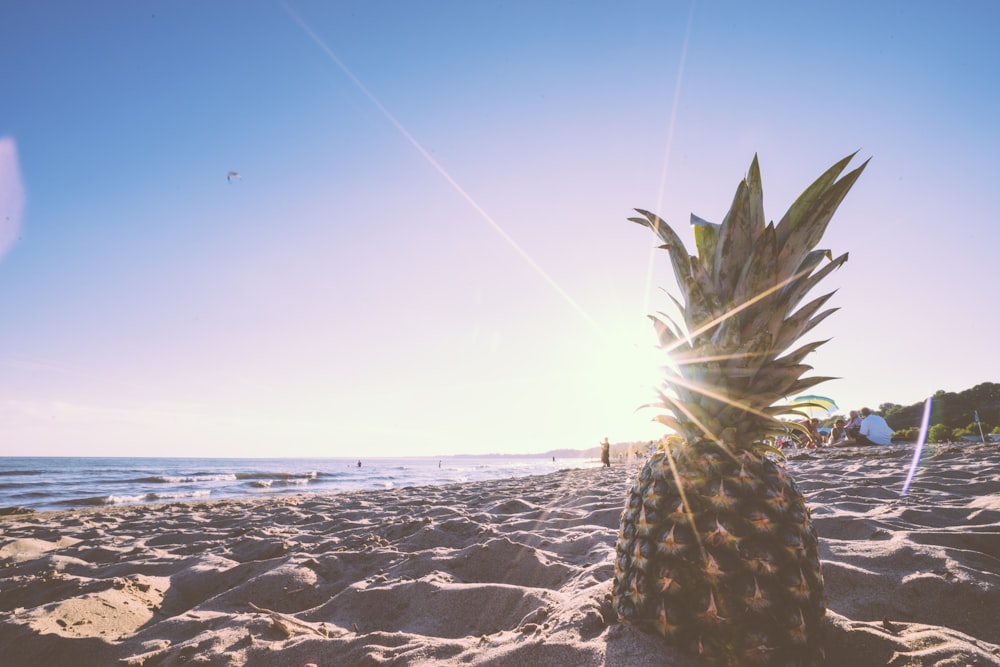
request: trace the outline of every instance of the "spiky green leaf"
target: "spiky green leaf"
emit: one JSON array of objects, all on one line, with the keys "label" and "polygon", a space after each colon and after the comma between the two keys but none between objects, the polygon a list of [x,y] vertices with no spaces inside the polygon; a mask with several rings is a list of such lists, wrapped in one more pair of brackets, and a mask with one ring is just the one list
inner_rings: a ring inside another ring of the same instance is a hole
[{"label": "spiky green leaf", "polygon": [[793,229],[797,227],[806,211],[812,208],[816,200],[833,184],[856,154],[855,152],[840,160],[829,168],[806,189],[800,195],[779,222],[777,228],[777,236],[780,250],[784,246]]},{"label": "spiky green leaf", "polygon": [[765,223],[765,217],[763,205],[763,193],[762,182],[757,155],[755,153],[746,179],[748,190],[748,211],[750,223],[750,233],[752,238],[757,238],[763,230]]},{"label": "spiky green leaf", "polygon": [[716,269],[716,282],[720,294],[732,294],[738,277],[742,271],[743,265],[750,257],[752,252],[751,219],[749,208],[749,189],[745,180],[739,184],[730,208],[719,230],[719,238],[713,262]]},{"label": "spiky green leaf", "polygon": [[684,340],[678,329],[669,317],[662,313],[658,316],[650,315],[648,316],[652,321],[658,338],[659,344],[662,348],[668,349],[673,347]]},{"label": "spiky green leaf", "polygon": [[779,278],[783,279],[794,274],[804,258],[805,253],[812,249],[819,242],[836,210],[868,163],[866,162],[829,187],[812,202],[810,207],[803,211],[801,217],[789,232],[783,243],[779,234]]},{"label": "spiky green leaf", "polygon": [[719,224],[707,221],[692,213],[690,219],[693,229],[698,256],[702,258],[707,264],[706,269],[710,274],[714,274],[714,265],[708,261],[715,256],[720,226]]},{"label": "spiky green leaf", "polygon": [[657,215],[642,209],[634,209],[645,218],[629,218],[629,220],[649,227],[663,240],[669,254],[678,285],[683,289],[691,273],[690,256],[680,238],[670,226]]},{"label": "spiky green leaf", "polygon": [[782,291],[781,296],[789,303],[798,303],[817,284],[825,277],[843,265],[848,259],[848,253],[845,253],[832,260],[811,275],[805,276],[789,283]]}]

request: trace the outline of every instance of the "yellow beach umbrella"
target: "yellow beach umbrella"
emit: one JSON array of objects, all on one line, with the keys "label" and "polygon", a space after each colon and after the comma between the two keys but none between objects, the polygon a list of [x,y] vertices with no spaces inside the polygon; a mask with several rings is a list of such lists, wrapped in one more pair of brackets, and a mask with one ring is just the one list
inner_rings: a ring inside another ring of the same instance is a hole
[{"label": "yellow beach umbrella", "polygon": [[828,397],[815,395],[802,395],[795,398],[792,405],[796,409],[803,409],[810,417],[820,413],[829,414],[840,408],[833,399]]}]

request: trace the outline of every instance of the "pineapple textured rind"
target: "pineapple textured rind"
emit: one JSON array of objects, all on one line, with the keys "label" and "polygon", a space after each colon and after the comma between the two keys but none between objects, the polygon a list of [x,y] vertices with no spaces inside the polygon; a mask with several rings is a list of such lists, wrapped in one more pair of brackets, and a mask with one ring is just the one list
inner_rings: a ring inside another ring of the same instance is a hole
[{"label": "pineapple textured rind", "polygon": [[694,445],[683,443],[672,450],[673,468],[665,451],[659,451],[645,463],[629,491],[616,544],[615,574],[612,595],[619,618],[664,636],[669,642],[701,656],[708,665],[821,665],[821,651],[817,641],[825,609],[818,543],[803,497],[780,463],[747,450],[735,459],[724,447],[707,440]]}]

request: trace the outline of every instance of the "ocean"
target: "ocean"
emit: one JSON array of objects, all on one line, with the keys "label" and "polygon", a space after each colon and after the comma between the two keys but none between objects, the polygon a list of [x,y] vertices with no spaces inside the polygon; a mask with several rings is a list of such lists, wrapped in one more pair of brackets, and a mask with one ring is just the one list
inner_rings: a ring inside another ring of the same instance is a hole
[{"label": "ocean", "polygon": [[372,458],[363,460],[336,458],[173,458],[0,457],[0,509],[19,507],[41,511],[117,505],[176,502],[384,489],[508,478],[547,473],[566,468],[597,467],[597,459],[558,459],[522,456],[456,456],[450,457]]}]

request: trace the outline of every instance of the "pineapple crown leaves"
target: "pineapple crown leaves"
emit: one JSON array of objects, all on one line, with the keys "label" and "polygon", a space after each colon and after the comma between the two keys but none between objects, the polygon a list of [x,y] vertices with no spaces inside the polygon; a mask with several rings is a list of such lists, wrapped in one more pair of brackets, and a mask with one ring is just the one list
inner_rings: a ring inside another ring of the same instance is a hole
[{"label": "pineapple crown leaves", "polygon": [[661,346],[676,365],[667,371],[657,405],[672,414],[656,418],[689,439],[718,439],[723,432],[747,445],[771,433],[786,430],[778,417],[796,413],[793,405],[775,405],[787,397],[833,378],[803,376],[813,368],[800,362],[827,340],[807,344],[785,354],[799,339],[838,309],[822,309],[835,292],[818,296],[799,308],[800,301],[823,279],[848,260],[846,253],[836,257],[828,250],[816,248],[836,210],[869,162],[843,174],[855,152],[831,166],[797,198],[777,225],[764,219],[762,182],[756,154],[744,179],[738,186],[728,212],[719,225],[692,214],[696,254],[690,255],[676,232],[657,215],[640,208],[629,220],[648,227],[659,237],[670,258],[682,301],[671,297],[681,316],[683,327],[662,312],[651,317]]}]

